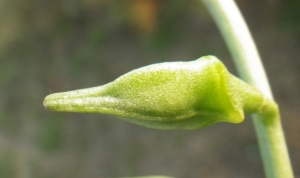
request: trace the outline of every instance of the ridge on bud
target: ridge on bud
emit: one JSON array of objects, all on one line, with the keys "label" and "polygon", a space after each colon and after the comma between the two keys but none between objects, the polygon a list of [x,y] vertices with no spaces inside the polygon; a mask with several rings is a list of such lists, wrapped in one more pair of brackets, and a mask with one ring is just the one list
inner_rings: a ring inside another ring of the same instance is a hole
[{"label": "ridge on bud", "polygon": [[224,122],[239,123],[244,120],[244,113],[249,113],[260,112],[264,106],[265,98],[258,90],[230,74],[225,67],[216,57],[210,56],[205,56],[194,61],[186,62],[170,62],[155,64],[140,68],[132,71],[103,86],[59,93],[50,94],[46,97],[43,103],[46,109],[56,111],[81,112],[100,113],[114,115],[133,123],[152,128],[163,129],[195,129],[204,127],[217,122]]}]

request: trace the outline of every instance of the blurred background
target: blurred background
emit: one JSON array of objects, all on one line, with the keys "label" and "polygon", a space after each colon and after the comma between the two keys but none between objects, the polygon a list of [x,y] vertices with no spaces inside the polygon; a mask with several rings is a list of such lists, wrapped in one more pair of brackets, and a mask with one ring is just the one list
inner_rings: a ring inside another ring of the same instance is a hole
[{"label": "blurred background", "polygon": [[[205,177],[214,178],[264,178],[263,168],[251,119],[247,117],[242,124],[233,124],[219,123],[200,130],[191,131],[179,130],[166,131],[144,128],[107,115],[49,112],[43,108],[42,103],[45,96],[52,93],[91,87],[104,84],[133,69],[154,63],[169,61],[180,61],[193,60],[205,55],[214,55],[220,58],[232,73],[237,73],[225,44],[210,15],[200,1],[166,0],[1,0],[0,4],[0,178],[48,178],[57,177],[62,178],[109,177],[152,175],[163,175],[181,178]],[[296,178],[300,176],[300,52],[300,0],[264,0],[260,1],[244,0],[236,0],[249,26],[260,53],[276,99],[281,109],[282,121]]]}]

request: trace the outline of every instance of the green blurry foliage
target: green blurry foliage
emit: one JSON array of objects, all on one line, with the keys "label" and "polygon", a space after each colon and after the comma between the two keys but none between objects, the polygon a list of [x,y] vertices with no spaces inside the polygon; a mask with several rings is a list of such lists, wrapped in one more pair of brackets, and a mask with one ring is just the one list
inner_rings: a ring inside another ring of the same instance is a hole
[{"label": "green blurry foliage", "polygon": [[300,18],[299,20],[300,14],[300,10],[299,12],[300,6],[300,1],[296,0],[288,0],[290,1],[286,1],[282,2],[282,6],[281,7],[282,11],[280,11],[280,16],[282,28],[290,30],[297,30],[298,34],[299,34],[300,22]]},{"label": "green blurry foliage", "polygon": [[62,142],[62,129],[63,119],[57,115],[53,115],[57,117],[44,119],[43,120],[41,124],[41,129],[39,135],[38,133],[38,138],[37,142],[41,149],[47,152],[52,152],[56,151],[61,148]]},{"label": "green blurry foliage", "polygon": [[5,153],[3,152],[0,153],[0,176],[1,178],[10,177],[16,177],[16,173],[14,169],[15,169],[15,165],[14,163],[15,159],[14,159],[15,157],[11,151],[6,151]]}]

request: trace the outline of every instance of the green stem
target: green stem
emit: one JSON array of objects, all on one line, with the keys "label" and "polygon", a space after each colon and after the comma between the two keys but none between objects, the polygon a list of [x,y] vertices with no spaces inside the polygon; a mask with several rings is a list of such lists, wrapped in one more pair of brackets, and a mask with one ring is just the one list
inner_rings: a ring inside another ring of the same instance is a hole
[{"label": "green stem", "polygon": [[[240,75],[243,80],[259,89],[267,98],[271,99],[273,98],[265,72],[258,53],[250,33],[245,22],[241,14],[233,0],[202,0],[209,10],[217,24],[229,48]],[[293,174],[285,141],[284,135],[281,124],[279,111],[275,103],[272,108],[267,108],[272,112],[265,112],[253,115],[253,121],[257,136],[263,160],[266,176],[269,178],[292,178]]]}]

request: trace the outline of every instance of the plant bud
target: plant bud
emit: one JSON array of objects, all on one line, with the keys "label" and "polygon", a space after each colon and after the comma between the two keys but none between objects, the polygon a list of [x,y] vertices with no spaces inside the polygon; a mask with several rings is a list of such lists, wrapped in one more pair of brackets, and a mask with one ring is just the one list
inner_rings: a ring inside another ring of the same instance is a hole
[{"label": "plant bud", "polygon": [[164,129],[197,129],[218,122],[224,122],[239,123],[243,121],[245,113],[261,112],[264,106],[265,98],[258,90],[242,81],[230,74],[222,63],[216,58],[212,56],[206,56],[197,60],[189,62],[170,62],[155,64],[140,68],[132,71],[103,86],[60,93],[51,94],[45,98],[44,103],[45,108],[50,110],[59,111],[100,113],[114,115],[124,119],[130,122],[151,128]]}]

